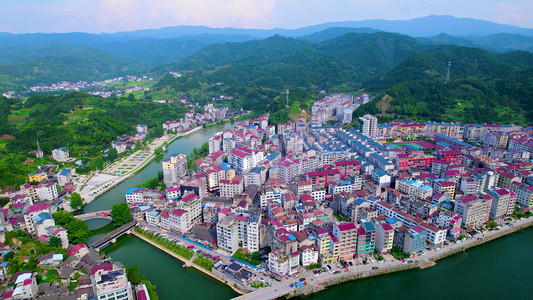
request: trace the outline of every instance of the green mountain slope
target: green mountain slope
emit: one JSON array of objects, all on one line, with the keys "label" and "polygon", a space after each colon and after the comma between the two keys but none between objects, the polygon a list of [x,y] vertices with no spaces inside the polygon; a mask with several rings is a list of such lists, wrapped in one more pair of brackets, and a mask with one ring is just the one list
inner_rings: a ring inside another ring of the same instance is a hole
[{"label": "green mountain slope", "polygon": [[222,82],[231,86],[237,85],[277,89],[282,89],[286,87],[299,87],[335,90],[355,90],[361,88],[360,83],[373,77],[382,74],[410,55],[426,49],[427,46],[410,37],[391,33],[380,32],[371,34],[359,33],[349,33],[336,38],[316,44],[310,42],[277,36],[259,41],[210,45],[197,53],[175,64],[162,66],[151,70],[160,73],[164,71],[179,71],[191,69],[204,70],[202,77],[211,82]]},{"label": "green mountain slope", "polygon": [[13,82],[24,85],[47,84],[56,83],[62,81],[75,81],[82,80],[87,81],[100,80],[108,78],[130,74],[137,74],[148,67],[144,63],[138,62],[128,59],[118,58],[103,51],[86,48],[75,51],[69,51],[61,55],[41,57],[36,54],[35,58],[23,61],[18,63],[0,66],[0,76],[4,75]]},{"label": "green mountain slope", "polygon": [[[356,112],[357,116],[368,112],[378,114],[385,120],[408,118],[420,120],[470,122],[475,123],[486,122],[527,124],[532,122],[532,99],[527,88],[533,85],[531,70],[533,66],[533,54],[516,50],[505,54],[494,54],[481,49],[452,46],[441,46],[411,56],[384,75],[366,82],[365,85],[369,91],[388,95],[381,100],[366,105]],[[446,76],[449,62],[451,62],[450,79],[446,84]]]}]

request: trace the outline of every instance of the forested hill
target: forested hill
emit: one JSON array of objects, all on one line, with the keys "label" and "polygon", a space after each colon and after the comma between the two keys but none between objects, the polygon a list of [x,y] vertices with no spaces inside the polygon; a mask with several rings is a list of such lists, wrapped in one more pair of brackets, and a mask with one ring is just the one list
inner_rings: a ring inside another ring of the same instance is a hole
[{"label": "forested hill", "polygon": [[37,49],[21,51],[22,50],[14,50],[12,55],[4,54],[9,51],[5,49],[0,49],[0,54],[10,58],[14,63],[4,65],[0,65],[0,87],[12,86],[16,89],[23,85],[28,86],[40,84],[50,84],[65,81],[77,81],[81,80],[86,81],[101,80],[129,74],[138,74],[147,68],[146,64],[129,59],[116,57],[104,51],[83,47],[75,47],[63,45],[59,46],[50,46],[43,49]]},{"label": "forested hill", "polygon": [[[277,36],[263,40],[210,46],[176,64],[161,66],[159,70],[175,70],[194,66],[193,73],[196,79],[188,82],[202,81],[212,84],[218,82],[231,88],[244,87],[251,89],[269,89],[282,92],[285,88],[303,88],[312,91],[325,90],[329,92],[354,92],[361,89],[385,99],[371,103],[358,110],[357,115],[368,112],[378,114],[383,121],[408,118],[420,120],[471,122],[512,122],[523,125],[532,123],[532,81],[533,54],[522,51],[513,51],[502,54],[493,53],[479,48],[444,45],[429,45],[407,36],[384,32],[370,33],[350,33],[315,44]],[[451,61],[450,80],[446,84],[447,63]],[[242,107],[250,107],[243,98]],[[156,87],[164,88],[165,82]]]},{"label": "forested hill", "polygon": [[229,85],[238,85],[277,89],[281,89],[285,87],[298,87],[334,90],[359,89],[363,81],[384,73],[410,55],[425,50],[427,46],[410,37],[398,34],[382,32],[368,34],[364,33],[349,33],[336,38],[319,43],[313,43],[306,41],[276,36],[260,41],[252,41],[244,43],[234,43],[210,45],[197,53],[184,59],[177,63],[159,67],[151,70],[155,72],[189,70],[203,70],[206,80],[214,82],[223,82]]},{"label": "forested hill", "polygon": [[[521,51],[514,51],[503,54],[494,54],[481,49],[452,46],[438,46],[411,56],[396,66],[384,75],[365,82],[365,86],[368,91],[388,96],[380,100],[363,106],[356,114],[373,113],[377,114],[385,121],[394,119],[411,118],[422,120],[467,122],[472,123],[492,122],[499,123],[531,124],[533,120],[533,54]],[[450,63],[450,78],[447,84],[446,80],[449,61]]]}]

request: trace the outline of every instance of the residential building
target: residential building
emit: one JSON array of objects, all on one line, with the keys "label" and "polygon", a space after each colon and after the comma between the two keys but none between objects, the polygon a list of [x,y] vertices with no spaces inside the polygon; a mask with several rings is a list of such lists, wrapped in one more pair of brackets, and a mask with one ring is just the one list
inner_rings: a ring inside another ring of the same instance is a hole
[{"label": "residential building", "polygon": [[368,222],[364,220],[361,220],[361,226],[357,230],[357,250],[356,252],[358,257],[364,257],[369,254],[373,253],[375,249],[376,237],[376,230],[372,222]]},{"label": "residential building", "polygon": [[53,159],[59,162],[64,162],[68,161],[69,157],[69,151],[65,148],[59,148],[52,150],[52,155]]},{"label": "residential building", "polygon": [[490,196],[483,196],[479,197],[475,195],[471,195],[456,201],[454,210],[462,219],[462,226],[465,228],[470,228],[476,226],[483,225],[489,218],[492,204],[492,200]]},{"label": "residential building", "polygon": [[219,183],[219,187],[220,197],[223,198],[234,198],[236,194],[242,193],[244,190],[244,181],[242,176],[238,175],[233,178],[234,179],[226,180],[228,179],[220,180]]},{"label": "residential building", "polygon": [[376,238],[375,247],[379,254],[380,253],[386,253],[391,251],[393,245],[394,237],[394,230],[390,224],[386,222],[385,223],[379,224],[375,226],[376,228]]},{"label": "residential building", "polygon": [[526,208],[533,209],[533,186],[523,183],[517,188],[516,192],[517,196],[516,203],[522,207]]},{"label": "residential building", "polygon": [[97,299],[107,300],[118,299],[123,299],[134,300],[131,285],[126,276],[125,269],[119,268],[116,264],[108,263],[91,268],[91,280],[94,294]]},{"label": "residential building", "polygon": [[515,202],[513,197],[511,197],[511,191],[504,189],[499,189],[495,190],[489,190],[488,193],[492,198],[492,202],[490,214],[490,218],[494,220],[501,220],[505,217],[513,213]]},{"label": "residential building", "polygon": [[351,222],[346,223],[339,223],[341,224],[335,223],[333,226],[333,234],[339,242],[339,256],[338,254],[339,259],[350,259],[356,254],[357,240],[357,228],[355,224]]},{"label": "residential building", "polygon": [[187,156],[183,154],[175,153],[162,161],[163,175],[163,180],[167,187],[171,187],[175,185],[174,183],[179,183],[179,179],[185,175],[187,171]]},{"label": "residential building", "polygon": [[369,114],[368,114],[361,117],[359,119],[359,128],[361,132],[365,135],[370,138],[377,138],[378,119],[375,117]]}]

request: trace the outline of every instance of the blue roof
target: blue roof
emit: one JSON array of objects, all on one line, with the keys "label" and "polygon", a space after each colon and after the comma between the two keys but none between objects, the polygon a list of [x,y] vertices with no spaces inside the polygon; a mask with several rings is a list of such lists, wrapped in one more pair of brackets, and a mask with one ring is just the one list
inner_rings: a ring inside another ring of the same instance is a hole
[{"label": "blue roof", "polygon": [[432,190],[432,188],[426,185],[425,185],[420,188],[424,191],[428,191]]},{"label": "blue roof", "polygon": [[296,240],[297,239],[293,236],[295,235],[289,234],[288,233],[287,237],[292,240]]},{"label": "blue roof", "polygon": [[41,213],[37,215],[32,217],[32,220],[37,222],[39,223],[45,220],[52,219],[52,218],[49,213],[45,212],[41,212]]},{"label": "blue roof", "polygon": [[365,231],[374,231],[376,230],[372,222],[363,222],[363,224]]},{"label": "blue roof", "polygon": [[50,260],[55,261],[63,261],[63,254],[53,254],[52,259]]},{"label": "blue roof", "polygon": [[138,206],[141,211],[144,211],[150,209],[150,206],[149,205],[145,205],[143,206]]},{"label": "blue roof", "polygon": [[134,187],[129,189],[124,193],[129,195],[134,193],[134,191],[139,190],[144,190],[144,188],[142,188]]},{"label": "blue roof", "polygon": [[366,200],[362,198],[359,198],[357,199],[353,202],[357,205],[360,205],[365,202],[367,202]]},{"label": "blue roof", "polygon": [[383,170],[379,168],[377,168],[373,170],[377,175],[381,177],[384,176],[391,176]]},{"label": "blue roof", "polygon": [[149,215],[154,217],[158,215],[160,213],[157,211],[152,211]]},{"label": "blue roof", "polygon": [[71,170],[69,169],[64,169],[60,171],[59,174],[59,175],[64,176],[68,176],[66,175],[70,174]]},{"label": "blue roof", "polygon": [[232,169],[230,164],[228,163],[222,163],[218,165],[219,167],[225,171],[228,171]]}]

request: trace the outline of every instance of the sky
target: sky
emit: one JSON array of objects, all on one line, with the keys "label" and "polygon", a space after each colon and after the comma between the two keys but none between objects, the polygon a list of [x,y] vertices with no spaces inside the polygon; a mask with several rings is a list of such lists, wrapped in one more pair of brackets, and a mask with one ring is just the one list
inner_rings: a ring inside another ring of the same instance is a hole
[{"label": "sky", "polygon": [[168,26],[191,25],[202,25],[213,27],[257,28],[261,29],[280,28],[295,28],[335,21],[354,21],[372,19],[403,20],[436,14],[478,19],[524,27],[533,28],[533,0],[445,0],[264,0],[0,0],[0,32],[21,33],[48,32],[87,32],[92,33],[126,31],[141,29],[155,29]]}]

